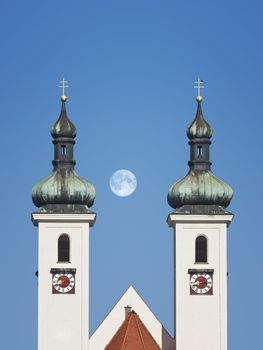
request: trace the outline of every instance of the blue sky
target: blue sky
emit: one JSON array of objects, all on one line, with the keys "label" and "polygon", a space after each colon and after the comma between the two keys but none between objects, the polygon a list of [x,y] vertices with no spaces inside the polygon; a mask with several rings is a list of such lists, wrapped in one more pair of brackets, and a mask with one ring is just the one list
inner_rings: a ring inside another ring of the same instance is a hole
[{"label": "blue sky", "polygon": [[[262,37],[262,2],[256,0],[251,3],[241,0],[201,1],[144,0],[42,1],[11,1],[2,0],[0,4],[0,23],[1,53],[0,57],[1,153],[1,256],[2,276],[0,325],[2,347],[8,349],[36,349],[37,335],[37,281],[34,274],[37,269],[37,231],[31,224],[30,213],[35,210],[31,200],[31,188],[39,180],[50,173],[53,150],[49,130],[59,114],[60,108],[58,81],[64,76],[69,82],[67,110],[78,131],[75,153],[78,173],[93,183],[98,193],[93,209],[97,214],[97,222],[91,233],[90,270],[90,301],[91,333],[131,283],[170,332],[173,328],[173,270],[172,232],[165,221],[171,210],[165,200],[170,185],[186,174],[189,151],[185,130],[194,117],[196,109],[194,82],[199,75],[205,82],[203,109],[204,115],[214,129],[211,157],[215,174],[225,180],[233,187],[235,194],[229,210],[236,214],[228,233],[229,348],[242,350],[257,348],[261,345],[262,303],[262,177],[262,64],[263,60]],[[137,175],[138,187],[132,196],[125,198],[114,197],[109,187],[109,179],[114,170],[127,167]]]}]

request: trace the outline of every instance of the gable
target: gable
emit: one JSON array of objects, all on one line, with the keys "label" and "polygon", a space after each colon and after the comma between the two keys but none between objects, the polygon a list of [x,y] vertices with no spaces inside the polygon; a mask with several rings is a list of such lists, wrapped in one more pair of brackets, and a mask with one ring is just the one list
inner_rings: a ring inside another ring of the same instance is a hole
[{"label": "gable", "polygon": [[122,324],[125,318],[125,313],[124,308],[128,305],[132,307],[140,317],[141,320],[152,336],[161,349],[166,350],[170,350],[174,349],[174,340],[165,329],[150,309],[132,286],[130,286],[93,334],[90,338],[89,343],[89,350],[104,350],[106,346],[111,340],[118,330]]},{"label": "gable", "polygon": [[105,350],[161,350],[156,342],[135,311],[129,311],[126,315],[125,319],[121,326],[113,337],[110,342],[105,348]]}]

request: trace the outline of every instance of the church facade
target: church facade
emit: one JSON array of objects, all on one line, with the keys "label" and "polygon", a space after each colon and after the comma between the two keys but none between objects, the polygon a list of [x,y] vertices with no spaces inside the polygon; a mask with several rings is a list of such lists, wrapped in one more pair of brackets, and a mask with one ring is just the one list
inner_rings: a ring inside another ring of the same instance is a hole
[{"label": "church facade", "polygon": [[204,118],[202,111],[201,82],[198,78],[197,112],[194,119],[187,130],[190,148],[189,170],[186,176],[171,187],[168,193],[168,202],[174,211],[168,215],[167,224],[173,229],[174,239],[174,335],[170,335],[134,288],[131,285],[89,339],[89,248],[89,231],[95,223],[96,215],[91,209],[95,199],[95,188],[75,172],[74,148],[76,131],[74,124],[69,120],[66,110],[66,97],[63,92],[61,99],[62,106],[60,116],[51,129],[54,147],[53,170],[50,175],[35,185],[32,191],[33,202],[38,209],[32,215],[32,221],[38,230],[38,350],[194,350],[227,350],[227,230],[234,216],[226,210],[233,196],[232,188],[214,175],[211,170],[210,151],[212,128]]}]

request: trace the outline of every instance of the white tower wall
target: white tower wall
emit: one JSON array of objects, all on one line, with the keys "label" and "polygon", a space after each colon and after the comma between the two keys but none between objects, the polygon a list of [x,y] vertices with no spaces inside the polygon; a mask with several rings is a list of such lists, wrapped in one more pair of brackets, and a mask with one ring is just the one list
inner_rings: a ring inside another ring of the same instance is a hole
[{"label": "white tower wall", "polygon": [[[232,220],[233,215],[182,215],[170,214],[168,220],[169,225],[174,228],[175,278],[175,328],[176,350],[227,350],[227,236],[227,226]],[[213,295],[190,295],[190,280],[189,269],[198,270],[213,269]],[[206,235],[208,246],[208,256],[207,263],[195,263],[195,241],[198,235]]]},{"label": "white tower wall", "polygon": [[[38,214],[34,213],[32,216],[34,224],[39,227],[39,250],[38,273],[38,350],[88,350],[88,333],[89,329],[88,314],[89,308],[88,304],[89,280],[88,276],[89,270],[89,227],[92,226],[95,220],[95,214]],[[52,294],[52,268],[71,268],[76,269],[75,280],[75,294]],[[68,234],[70,238],[70,262],[64,263],[58,262],[58,237],[64,233]]]}]

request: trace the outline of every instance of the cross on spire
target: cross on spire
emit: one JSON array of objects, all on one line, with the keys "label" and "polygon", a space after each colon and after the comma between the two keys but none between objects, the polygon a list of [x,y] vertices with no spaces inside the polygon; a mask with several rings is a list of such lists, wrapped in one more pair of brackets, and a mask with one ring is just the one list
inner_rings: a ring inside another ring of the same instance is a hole
[{"label": "cross on spire", "polygon": [[205,87],[201,84],[204,84],[203,79],[202,81],[199,77],[196,82],[195,80],[195,84],[197,84],[193,87],[195,88],[199,89],[198,90],[197,98],[202,98],[201,95],[201,88],[203,88]]},{"label": "cross on spire", "polygon": [[66,88],[70,87],[68,85],[68,81],[65,80],[64,77],[63,78],[59,83],[60,83],[59,87],[62,88],[62,97],[65,98],[66,98],[65,93],[65,88]]}]

